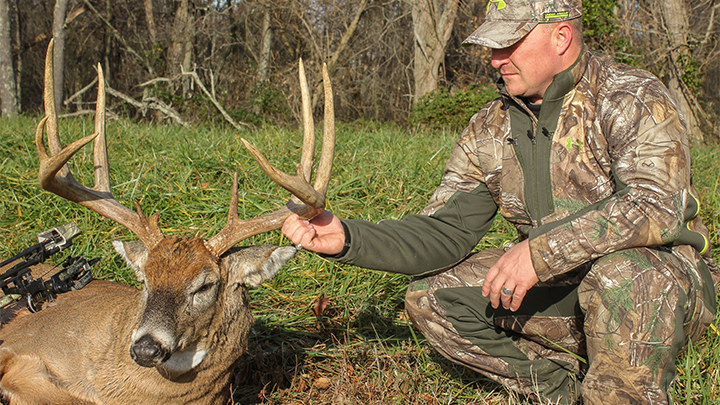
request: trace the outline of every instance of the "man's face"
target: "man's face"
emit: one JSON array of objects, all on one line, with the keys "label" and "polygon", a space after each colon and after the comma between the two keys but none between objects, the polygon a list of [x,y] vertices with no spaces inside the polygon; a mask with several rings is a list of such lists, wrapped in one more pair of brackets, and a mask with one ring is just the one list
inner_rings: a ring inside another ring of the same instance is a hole
[{"label": "man's face", "polygon": [[526,98],[533,103],[540,103],[547,89],[553,80],[554,76],[563,70],[560,66],[560,61],[556,52],[554,36],[554,30],[550,27],[539,25],[517,43],[507,48],[497,49],[492,49],[492,66],[497,69],[502,76],[509,94],[518,97]]}]

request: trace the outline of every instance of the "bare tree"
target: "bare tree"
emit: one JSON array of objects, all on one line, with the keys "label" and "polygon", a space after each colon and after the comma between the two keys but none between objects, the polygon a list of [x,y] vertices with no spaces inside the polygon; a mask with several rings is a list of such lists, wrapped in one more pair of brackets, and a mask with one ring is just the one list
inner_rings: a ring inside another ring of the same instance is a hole
[{"label": "bare tree", "polygon": [[13,56],[11,42],[11,22],[9,10],[10,10],[8,0],[0,0],[0,98],[1,112],[3,116],[15,116],[17,113],[17,102],[16,89],[13,65]]},{"label": "bare tree", "polygon": [[667,40],[668,51],[666,55],[668,67],[668,76],[667,85],[676,102],[681,113],[685,118],[689,134],[694,141],[702,141],[703,137],[702,132],[699,127],[695,112],[691,106],[696,103],[694,96],[682,80],[682,69],[692,56],[688,46],[689,28],[688,17],[684,0],[656,0],[656,9],[660,10],[660,17],[664,23],[662,27]]},{"label": "bare tree", "polygon": [[415,86],[414,97],[414,102],[418,101],[422,96],[435,90],[438,85],[438,77],[440,65],[445,61],[445,49],[452,32],[457,12],[459,0],[412,0],[413,33],[415,42],[414,59],[414,82]]},{"label": "bare tree", "polygon": [[267,80],[270,59],[272,39],[272,31],[270,27],[270,10],[267,7],[263,12],[262,37],[261,42],[261,46],[258,65],[258,83],[261,84]]},{"label": "bare tree", "polygon": [[54,73],[54,91],[56,95],[55,100],[55,105],[56,111],[60,111],[63,98],[64,71],[65,63],[65,38],[66,40],[65,25],[66,13],[69,0],[56,0],[53,16],[53,36],[55,44],[54,63],[55,68]]},{"label": "bare tree", "polygon": [[19,51],[14,55],[14,59],[13,61],[14,65],[16,97],[16,112],[22,112],[22,88],[20,79],[22,76],[22,67],[23,69],[22,58],[20,53],[21,45],[20,29],[21,23],[19,16],[19,9],[18,0],[14,0],[11,10],[11,25],[14,27],[12,35],[12,40],[11,45]]},{"label": "bare tree", "polygon": [[[332,75],[335,71],[337,62],[350,41],[353,37],[357,29],[359,20],[362,14],[365,10],[369,0],[361,0],[357,6],[353,15],[352,19],[342,35],[327,63],[328,70]],[[319,99],[319,96],[322,90],[322,85],[319,81],[313,93],[313,101],[312,105],[314,109]]]},{"label": "bare tree", "polygon": [[632,64],[649,70],[661,78],[671,92],[676,103],[688,126],[688,131],[692,141],[699,142],[704,138],[701,126],[707,130],[716,131],[710,115],[705,112],[705,108],[713,108],[713,104],[718,101],[716,87],[703,94],[703,82],[708,83],[716,76],[712,70],[712,61],[718,57],[716,34],[716,13],[720,5],[704,0],[622,0],[617,10],[621,36],[626,46],[616,52],[616,56]]},{"label": "bare tree", "polygon": [[[263,11],[262,36],[258,63],[257,86],[259,87],[264,85],[268,76],[269,65],[271,53],[272,37],[272,31],[270,27],[270,23],[271,17],[269,8],[265,7]],[[253,107],[253,111],[256,115],[261,113],[261,105],[257,103]]]},{"label": "bare tree", "polygon": [[157,42],[157,29],[155,23],[154,11],[153,6],[153,0],[144,0],[144,6],[145,12],[146,22],[151,43],[154,44]]},{"label": "bare tree", "polygon": [[[115,0],[5,0],[16,6],[21,24],[13,24],[16,34],[14,54],[16,83],[27,111],[40,109],[42,94],[41,46],[57,31],[57,55],[67,55],[61,67],[73,74],[55,83],[64,83],[63,96],[76,93],[95,78],[94,63],[102,61],[114,89],[142,104],[151,99],[170,105],[187,121],[222,119],[213,104],[220,105],[236,121],[253,112],[275,122],[299,120],[296,60],[304,59],[315,102],[320,98],[317,93],[322,63],[326,62],[336,83],[336,115],[343,120],[365,119],[406,122],[416,100],[436,88],[461,89],[475,83],[491,85],[498,76],[490,64],[490,53],[485,47],[462,47],[461,43],[482,21],[487,0]],[[612,53],[617,59],[652,71],[673,91],[692,128],[715,131],[714,121],[720,117],[718,34],[719,0],[617,0],[617,18],[606,16],[618,28],[600,39],[601,49]],[[172,97],[181,85],[199,96],[191,102]],[[72,100],[81,111],[94,101],[82,94]],[[138,119],[166,119],[156,114],[143,114],[144,108],[131,109]],[[208,96],[194,82],[194,76],[182,75],[182,71],[195,73],[201,83],[207,86]],[[65,37],[65,51],[61,50],[62,33]],[[67,10],[63,27],[62,4]],[[263,82],[262,93],[253,92]]]},{"label": "bare tree", "polygon": [[[168,71],[172,77],[179,74],[183,71],[192,71],[192,65],[193,45],[194,31],[193,27],[194,19],[190,9],[190,0],[180,0],[175,16],[171,34],[170,44],[168,50]],[[184,80],[183,93],[187,91],[189,82]]]}]

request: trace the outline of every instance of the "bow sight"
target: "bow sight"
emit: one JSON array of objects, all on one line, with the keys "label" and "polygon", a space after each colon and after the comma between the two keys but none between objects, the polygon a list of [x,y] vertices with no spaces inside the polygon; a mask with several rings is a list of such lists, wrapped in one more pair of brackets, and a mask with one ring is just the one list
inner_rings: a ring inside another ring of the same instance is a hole
[{"label": "bow sight", "polygon": [[0,307],[3,307],[22,297],[26,297],[28,309],[33,312],[37,312],[42,307],[42,303],[53,300],[58,294],[82,288],[93,279],[91,268],[100,258],[96,258],[89,261],[80,256],[68,257],[62,265],[63,269],[52,276],[45,282],[41,277],[34,279],[31,273],[32,266],[42,263],[51,256],[72,245],[72,239],[82,233],[76,223],[72,222],[38,234],[38,243],[25,249],[11,258],[0,263],[0,269],[18,260],[22,260],[0,276],[0,287],[6,296],[0,298]]}]

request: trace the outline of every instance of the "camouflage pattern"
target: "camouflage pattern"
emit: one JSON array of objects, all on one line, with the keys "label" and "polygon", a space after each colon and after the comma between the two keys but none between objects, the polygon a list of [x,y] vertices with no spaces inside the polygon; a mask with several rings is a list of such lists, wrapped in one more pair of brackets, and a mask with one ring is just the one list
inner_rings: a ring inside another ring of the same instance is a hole
[{"label": "camouflage pattern", "polygon": [[[683,122],[664,86],[653,75],[584,51],[571,71],[571,88],[555,101],[561,104],[556,128],[542,127],[548,117],[537,119],[522,102],[506,94],[482,108],[459,138],[447,163],[445,177],[422,214],[432,215],[442,209],[456,191],[472,190],[484,183],[503,216],[517,227],[521,239],[529,238],[533,264],[541,283],[534,288],[578,285],[573,295],[587,316],[522,314],[525,302],[517,314],[493,315],[483,298],[470,290],[461,290],[475,298],[473,316],[458,314],[463,301],[442,304],[449,290],[481,286],[485,273],[501,252],[480,252],[448,271],[415,280],[408,290],[406,305],[411,318],[433,346],[445,356],[482,373],[513,390],[571,404],[578,396],[578,384],[585,404],[668,403],[667,388],[675,374],[674,360],[686,340],[699,338],[714,317],[719,272],[710,255],[708,232],[697,212],[698,193],[691,185],[691,159]],[[529,132],[534,143],[548,142],[547,178],[533,174],[543,164],[525,169],[517,144]],[[549,202],[546,211],[529,209],[536,202],[527,193],[545,187]],[[496,329],[498,335],[484,342],[472,337],[485,334],[472,328]],[[587,371],[564,350],[589,358]],[[527,116],[528,128],[520,128],[513,109]],[[548,364],[568,364],[572,372],[553,370]],[[506,347],[507,353],[488,353],[498,345]],[[683,242],[689,232],[697,243]],[[527,184],[532,175],[539,184]]]},{"label": "camouflage pattern", "polygon": [[[609,61],[586,50],[571,72],[575,79],[575,87],[564,96],[556,129],[549,129],[551,144],[548,159],[549,183],[537,187],[546,187],[552,201],[549,214],[534,219],[528,209],[532,201],[525,196],[526,178],[536,167],[524,169],[515,149],[516,138],[525,131],[511,126],[507,99],[514,100],[516,108],[524,108],[535,126],[538,121],[522,102],[507,95],[486,105],[474,116],[458,140],[446,165],[444,178],[422,213],[428,216],[439,210],[456,191],[473,189],[482,183],[486,184],[502,215],[517,228],[522,240],[529,236],[534,267],[540,280],[546,280],[565,273],[589,261],[618,250],[634,247],[665,245],[677,238],[685,227],[698,234],[701,239],[709,240],[708,232],[697,213],[687,214],[689,202],[698,200],[698,194],[691,184],[691,159],[684,125],[665,88],[657,78],[644,71]],[[701,259],[691,248],[676,251],[692,264]],[[708,244],[700,252],[706,261],[711,262]],[[539,133],[539,127],[529,129]]]},{"label": "camouflage pattern", "polygon": [[685,342],[685,338],[698,339],[706,327],[713,319],[713,314],[703,308],[702,298],[695,293],[699,290],[698,280],[692,279],[693,270],[669,250],[640,248],[614,253],[599,259],[580,285],[578,296],[581,304],[586,311],[585,330],[590,367],[582,386],[582,394],[586,404],[611,403],[615,404],[636,403],[668,404],[667,390],[675,374],[675,357]]},{"label": "camouflage pattern", "polygon": [[[561,345],[571,352],[584,354],[584,337],[582,333],[582,320],[577,314],[571,313],[566,316],[546,317],[515,316],[507,311],[493,311],[488,300],[482,297],[480,291],[487,271],[504,252],[500,249],[491,249],[473,255],[452,269],[431,276],[415,278],[409,286],[405,301],[406,309],[416,328],[421,331],[431,345],[445,357],[476,371],[512,390],[530,397],[550,399],[561,404],[573,404],[579,395],[584,366],[575,356],[557,348]],[[477,290],[473,307],[477,309],[477,319],[460,321],[447,316],[447,312],[436,297],[436,292],[457,289],[473,288]],[[485,335],[484,341],[471,341],[465,335]],[[500,313],[496,315],[485,316],[488,312]],[[465,328],[479,329],[471,332]],[[555,342],[557,346],[548,342]]]},{"label": "camouflage pattern", "polygon": [[[698,309],[704,307],[701,297],[696,293],[698,286],[688,265],[667,249],[636,248],[609,254],[573,274],[580,285],[564,294],[566,282],[552,280],[538,284],[534,289],[547,289],[541,294],[547,302],[525,302],[517,313],[492,309],[480,292],[486,272],[504,251],[496,249],[479,252],[448,271],[431,276],[414,279],[407,292],[406,308],[416,327],[443,356],[482,374],[512,390],[536,399],[574,405],[581,395],[584,405],[599,404],[669,403],[666,393],[674,374],[674,359],[685,342],[684,335],[696,340],[713,317],[711,313]],[[465,313],[457,311],[458,298],[443,299],[449,290],[474,288],[476,292],[474,311]],[[587,314],[584,318],[581,312],[568,310],[572,305],[561,305],[557,311],[544,310],[533,313],[537,308],[550,308],[559,293],[565,295]],[[589,359],[590,369],[577,357]],[[476,319],[467,319],[470,312]]]},{"label": "camouflage pattern", "polygon": [[578,18],[582,16],[582,0],[490,0],[487,5],[485,20],[481,26],[462,42],[465,44],[473,44],[485,46],[492,48],[505,48],[514,44],[530,32],[537,24],[558,22]]}]

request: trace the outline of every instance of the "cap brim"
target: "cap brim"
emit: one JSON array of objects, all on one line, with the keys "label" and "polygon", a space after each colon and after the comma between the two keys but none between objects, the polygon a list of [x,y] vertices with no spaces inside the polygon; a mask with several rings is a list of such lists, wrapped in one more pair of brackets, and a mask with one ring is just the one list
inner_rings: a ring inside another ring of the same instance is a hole
[{"label": "cap brim", "polygon": [[519,21],[496,20],[492,21],[486,21],[475,31],[462,42],[463,46],[472,44],[484,46],[495,49],[500,49],[512,46],[524,37],[538,24],[537,22]]}]

